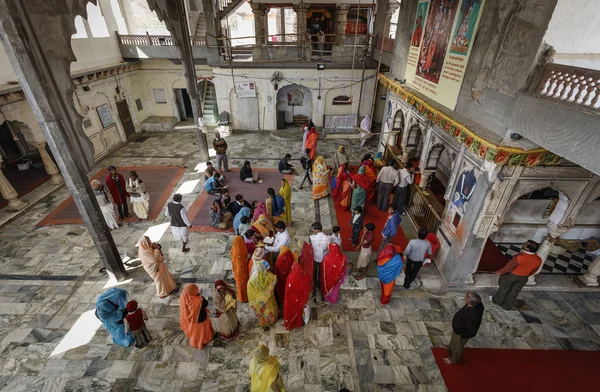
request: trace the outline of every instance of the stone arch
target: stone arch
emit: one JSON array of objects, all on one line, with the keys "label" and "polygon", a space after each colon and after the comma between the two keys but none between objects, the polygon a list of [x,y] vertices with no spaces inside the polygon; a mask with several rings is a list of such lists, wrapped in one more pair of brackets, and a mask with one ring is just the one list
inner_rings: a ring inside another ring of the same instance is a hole
[{"label": "stone arch", "polygon": [[[280,88],[277,92],[276,99],[274,103],[276,116],[279,116],[278,111],[285,111],[285,124],[293,123],[293,117],[296,115],[301,115],[306,116],[309,121],[312,117],[313,111],[313,104],[312,91],[305,86],[298,84],[290,84]],[[281,125],[279,123],[278,129]]]},{"label": "stone arch", "polygon": [[409,128],[406,137],[406,146],[416,148],[420,143],[422,139],[422,131],[420,125],[417,123],[413,123]]},{"label": "stone arch", "polygon": [[436,141],[431,147],[427,154],[427,158],[425,162],[425,166],[424,169],[429,170],[435,170],[440,159],[441,155],[445,149],[445,146],[441,143]]},{"label": "stone arch", "polygon": [[398,109],[395,114],[393,119],[392,124],[391,132],[396,133],[396,139],[395,146],[402,150],[403,133],[405,122],[405,117],[402,109]]}]

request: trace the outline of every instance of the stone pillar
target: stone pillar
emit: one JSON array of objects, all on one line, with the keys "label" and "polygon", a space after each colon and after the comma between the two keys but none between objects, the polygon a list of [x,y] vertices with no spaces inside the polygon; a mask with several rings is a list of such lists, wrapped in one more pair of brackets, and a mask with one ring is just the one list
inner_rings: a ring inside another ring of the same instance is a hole
[{"label": "stone pillar", "polygon": [[431,176],[435,174],[435,170],[429,169],[425,169],[420,171],[421,175],[420,180],[418,186],[422,189],[423,189],[427,188],[429,179],[430,177]]},{"label": "stone pillar", "polygon": [[350,8],[350,4],[341,4],[336,6],[336,21],[335,34],[336,32],[335,40],[335,44],[339,46],[343,46],[345,42],[345,35],[347,20],[348,13]]},{"label": "stone pillar", "polygon": [[196,128],[197,142],[199,147],[200,159],[206,162],[209,158],[207,137],[203,130],[205,129],[201,105],[201,100],[198,94],[198,88],[194,61],[188,26],[188,19],[185,7],[184,0],[147,0],[150,9],[156,12],[159,19],[165,23],[170,32],[179,51],[181,61],[183,65],[186,79],[186,89],[189,95],[194,116],[194,121]]},{"label": "stone pillar", "polygon": [[402,159],[401,159],[404,164],[408,162],[409,158],[409,154],[415,149],[411,147],[407,147],[403,145],[402,148],[403,154]]},{"label": "stone pillar", "polygon": [[72,94],[74,87],[70,71],[70,63],[75,59],[70,45],[75,15],[80,13],[86,3],[63,0],[29,0],[25,2],[14,0],[0,0],[0,35],[4,49],[37,120],[52,151],[71,194],[93,242],[108,272],[119,281],[126,279],[126,273],[120,256],[87,177],[90,168],[94,161],[91,143],[83,131],[81,124],[81,117],[75,109]]},{"label": "stone pillar", "polygon": [[551,248],[560,237],[562,235],[568,231],[571,227],[570,225],[560,226],[556,226],[554,223],[550,222],[547,225],[549,232],[538,250],[537,255],[542,259],[542,263],[534,275],[529,276],[528,280],[527,285],[536,285],[535,276],[541,271],[550,252]]},{"label": "stone pillar", "polygon": [[40,154],[45,169],[47,174],[51,176],[50,181],[53,184],[58,185],[64,183],[65,181],[56,165],[53,160],[48,153],[46,149],[46,144],[45,140],[40,142],[32,143],[36,148]]},{"label": "stone pillar", "polygon": [[[5,176],[0,167],[0,193],[4,199],[8,201],[8,207],[10,210],[17,211],[21,210],[26,207],[28,203],[18,199],[18,193]],[[0,155],[0,166],[2,162],[2,157]]]},{"label": "stone pillar", "polygon": [[264,4],[256,3],[252,2],[250,3],[254,17],[255,34],[256,46],[263,46],[266,39],[267,29],[265,24],[266,8]]},{"label": "stone pillar", "polygon": [[98,5],[105,20],[110,36],[114,36],[117,31],[118,33],[118,25],[113,11],[109,0],[98,0]]},{"label": "stone pillar", "polygon": [[404,0],[400,5],[400,12],[397,25],[394,48],[394,54],[391,69],[391,74],[400,80],[404,80],[410,47],[411,37],[415,22],[418,0]]},{"label": "stone pillar", "polygon": [[599,286],[598,278],[600,274],[600,253],[589,266],[586,273],[577,277],[578,280],[587,286]]}]

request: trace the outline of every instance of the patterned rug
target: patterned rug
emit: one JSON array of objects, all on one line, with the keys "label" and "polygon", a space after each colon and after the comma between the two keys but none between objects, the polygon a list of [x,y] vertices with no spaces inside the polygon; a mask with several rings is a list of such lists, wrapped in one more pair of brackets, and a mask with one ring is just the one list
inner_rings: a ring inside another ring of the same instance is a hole
[{"label": "patterned rug", "polygon": [[[152,221],[156,219],[162,211],[166,202],[183,175],[186,169],[184,167],[170,166],[124,166],[117,168],[119,173],[127,179],[129,171],[135,170],[140,178],[144,181],[147,193],[150,195],[150,206],[148,219]],[[65,224],[83,224],[83,221],[75,204],[72,197],[69,197],[36,225],[39,226]],[[105,176],[108,174],[106,170],[102,170],[90,179],[97,179],[104,183]],[[130,203],[129,210],[132,217],[125,220],[128,222],[135,222],[137,220]]]},{"label": "patterned rug", "polygon": [[[293,175],[283,175],[276,169],[254,168],[252,172],[257,172],[260,180],[264,182],[255,184],[241,181],[239,177],[239,168],[233,168],[231,172],[225,173],[226,177],[225,186],[227,184],[232,200],[235,200],[235,195],[242,194],[247,201],[251,203],[256,200],[264,202],[267,196],[267,188],[273,188],[277,193],[281,186],[281,180],[284,176],[291,185],[293,182]],[[218,199],[220,196],[209,195],[204,189],[189,209],[188,216],[192,223],[192,231],[203,232],[233,232],[233,228],[226,230],[221,230],[210,226],[210,221],[209,210],[212,205],[212,201]]]}]

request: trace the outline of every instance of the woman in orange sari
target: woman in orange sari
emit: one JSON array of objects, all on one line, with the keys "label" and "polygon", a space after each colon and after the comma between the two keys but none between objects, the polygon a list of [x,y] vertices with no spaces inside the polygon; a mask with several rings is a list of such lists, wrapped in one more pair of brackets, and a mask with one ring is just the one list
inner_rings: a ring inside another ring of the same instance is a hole
[{"label": "woman in orange sari", "polygon": [[277,278],[276,287],[276,292],[279,305],[283,307],[286,288],[286,280],[291,271],[293,265],[297,260],[297,256],[286,246],[282,246],[278,257],[275,263],[274,272]]},{"label": "woman in orange sari", "polygon": [[336,188],[332,191],[332,195],[335,200],[339,201],[342,210],[345,211],[349,210],[350,208],[352,196],[352,188],[349,175],[347,171],[347,165],[345,162],[338,170],[338,174],[336,180]]},{"label": "woman in orange sari", "polygon": [[377,172],[374,166],[374,162],[372,158],[371,159],[371,154],[365,154],[362,161],[361,166],[365,166],[365,176],[369,177],[370,185],[369,189],[367,192],[367,204],[374,204],[376,200],[376,192]]},{"label": "woman in orange sari", "polygon": [[401,274],[403,263],[402,258],[393,244],[387,244],[379,253],[377,259],[377,269],[382,293],[381,296],[381,305],[385,305],[389,303],[395,284],[396,278]]},{"label": "woman in orange sari", "polygon": [[314,162],[312,167],[313,175],[313,185],[312,194],[313,200],[317,200],[328,196],[329,192],[329,181],[328,177],[329,171],[325,165],[323,161],[323,157],[319,156]]},{"label": "woman in orange sari", "polygon": [[231,249],[231,253],[232,267],[237,288],[238,300],[243,303],[248,302],[247,291],[247,284],[249,277],[248,258],[248,251],[246,247],[245,242],[242,236],[236,236],[233,241],[233,245]]},{"label": "woman in orange sari", "polygon": [[267,215],[261,215],[252,225],[252,229],[256,233],[257,240],[262,241],[263,238],[268,237],[273,235],[274,229],[273,225],[268,219]]},{"label": "woman in orange sari", "polygon": [[303,152],[307,147],[308,149],[309,147],[310,151],[309,155],[311,159],[314,162],[316,154],[317,144],[318,138],[319,136],[314,127],[312,128],[311,128],[307,136]]},{"label": "woman in orange sari", "polygon": [[297,262],[293,264],[291,271],[286,280],[285,289],[284,316],[284,325],[286,330],[289,330],[302,327],[303,325],[303,311],[309,297],[309,279],[308,275],[304,270],[304,266]]},{"label": "woman in orange sari", "polygon": [[201,291],[196,284],[188,284],[184,289],[180,299],[180,325],[185,334],[188,339],[191,346],[201,349],[214,338],[215,332],[209,316],[210,312],[207,307],[208,303],[206,299],[201,295]]}]

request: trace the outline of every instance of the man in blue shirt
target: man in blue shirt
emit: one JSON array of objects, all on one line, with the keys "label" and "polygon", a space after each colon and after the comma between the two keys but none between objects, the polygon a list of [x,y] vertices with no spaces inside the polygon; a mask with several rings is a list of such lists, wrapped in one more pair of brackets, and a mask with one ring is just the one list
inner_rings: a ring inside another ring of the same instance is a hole
[{"label": "man in blue shirt", "polygon": [[381,251],[388,243],[392,242],[394,236],[397,234],[398,228],[402,220],[401,216],[398,213],[393,205],[388,205],[388,218],[382,232],[382,241],[379,250]]},{"label": "man in blue shirt", "polygon": [[205,190],[206,190],[208,194],[214,195],[218,195],[228,187],[223,185],[220,181],[220,177],[221,177],[219,173],[214,173],[213,177],[208,178],[205,184]]}]

